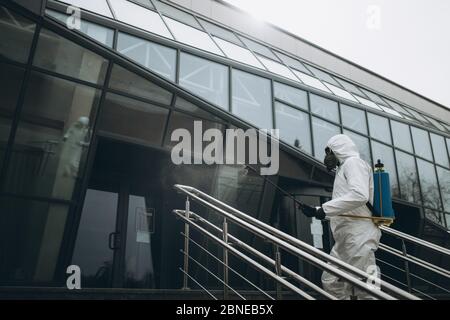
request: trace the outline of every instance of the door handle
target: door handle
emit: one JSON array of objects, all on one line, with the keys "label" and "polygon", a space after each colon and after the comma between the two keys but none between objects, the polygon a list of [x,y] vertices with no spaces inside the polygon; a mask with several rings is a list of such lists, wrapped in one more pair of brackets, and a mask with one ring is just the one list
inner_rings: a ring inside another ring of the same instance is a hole
[{"label": "door handle", "polygon": [[109,249],[114,250],[119,248],[119,246],[118,244],[120,240],[119,233],[117,232],[111,232],[108,237],[108,245]]}]

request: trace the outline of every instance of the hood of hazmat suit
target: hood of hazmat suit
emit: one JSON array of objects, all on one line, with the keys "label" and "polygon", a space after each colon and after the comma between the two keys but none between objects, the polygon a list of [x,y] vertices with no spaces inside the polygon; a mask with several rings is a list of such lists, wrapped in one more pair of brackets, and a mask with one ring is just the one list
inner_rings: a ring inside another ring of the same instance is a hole
[{"label": "hood of hazmat suit", "polygon": [[[335,242],[331,252],[333,256],[358,268],[370,274],[379,273],[376,266],[374,252],[377,250],[381,234],[379,228],[369,219],[364,219],[340,217],[341,214],[370,217],[371,213],[365,204],[369,201],[373,204],[373,175],[371,166],[361,159],[357,148],[353,141],[346,135],[340,134],[333,137],[328,141],[327,145],[337,157],[340,163],[336,171],[332,195],[332,199],[322,205],[323,210],[330,219],[330,225]],[[338,280],[335,276],[324,272],[322,280],[325,289],[339,298],[348,299],[351,294],[350,285]],[[355,295],[359,298],[370,298],[372,297],[357,289]]]}]

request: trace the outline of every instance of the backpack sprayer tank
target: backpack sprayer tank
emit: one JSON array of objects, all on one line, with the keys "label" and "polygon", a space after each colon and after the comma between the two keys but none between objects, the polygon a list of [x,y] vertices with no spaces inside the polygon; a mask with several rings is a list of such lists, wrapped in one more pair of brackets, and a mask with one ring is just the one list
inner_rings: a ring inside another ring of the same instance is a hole
[{"label": "backpack sprayer tank", "polygon": [[395,214],[392,205],[392,199],[391,194],[389,174],[384,170],[384,164],[378,159],[373,175],[374,185],[374,193],[373,208],[372,212],[374,219],[378,224],[389,225],[392,223],[395,218]]}]

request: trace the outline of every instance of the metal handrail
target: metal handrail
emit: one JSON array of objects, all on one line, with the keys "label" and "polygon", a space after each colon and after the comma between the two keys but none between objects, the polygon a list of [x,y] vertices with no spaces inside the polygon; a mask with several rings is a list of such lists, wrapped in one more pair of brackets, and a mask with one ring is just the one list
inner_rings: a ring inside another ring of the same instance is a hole
[{"label": "metal handrail", "polygon": [[[244,228],[261,237],[270,241],[286,250],[335,275],[346,280],[356,287],[369,292],[374,296],[383,299],[395,299],[394,297],[382,291],[368,287],[361,279],[367,280],[372,279],[370,275],[319,250],[306,243],[284,233],[220,201],[199,190],[192,187],[176,184],[175,188],[200,203],[218,213]],[[380,279],[381,286],[385,289],[396,294],[402,298],[415,300],[419,298]],[[181,212],[176,213],[182,218],[185,218]],[[185,222],[191,222],[186,217]],[[227,209],[227,211],[221,208]]]},{"label": "metal handrail", "polygon": [[445,255],[450,256],[450,250],[442,247],[430,242],[415,237],[397,230],[384,226],[380,226],[380,229],[384,232],[388,234],[398,238],[415,244],[424,247],[428,249],[433,250]]}]

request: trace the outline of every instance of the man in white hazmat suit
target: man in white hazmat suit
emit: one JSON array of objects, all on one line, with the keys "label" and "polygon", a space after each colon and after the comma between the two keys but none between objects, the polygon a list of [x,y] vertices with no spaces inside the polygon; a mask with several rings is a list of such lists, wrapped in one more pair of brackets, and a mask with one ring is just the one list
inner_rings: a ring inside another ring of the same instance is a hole
[{"label": "man in white hazmat suit", "polygon": [[[331,251],[331,255],[343,261],[368,273],[380,277],[374,254],[378,247],[381,233],[378,227],[373,223],[371,219],[347,218],[339,215],[349,215],[367,217],[371,217],[371,212],[366,205],[368,201],[373,205],[373,181],[372,168],[360,156],[356,146],[348,136],[341,134],[332,137],[327,143],[326,156],[324,162],[328,170],[333,170],[337,167],[331,200],[316,208],[305,206],[301,207],[306,216],[322,219],[326,216],[330,218],[330,224],[335,243]],[[322,276],[322,283],[325,290],[340,299],[350,299],[353,295],[360,299],[374,299],[371,295],[364,291],[357,288],[353,290],[350,284],[325,271]]]}]

